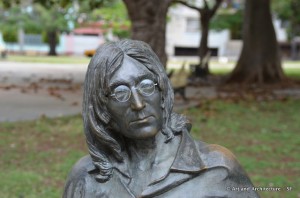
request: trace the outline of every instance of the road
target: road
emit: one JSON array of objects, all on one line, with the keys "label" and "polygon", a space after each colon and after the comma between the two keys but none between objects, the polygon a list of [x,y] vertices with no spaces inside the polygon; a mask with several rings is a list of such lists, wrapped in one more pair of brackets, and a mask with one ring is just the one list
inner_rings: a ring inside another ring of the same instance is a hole
[{"label": "road", "polygon": [[30,63],[10,62],[0,61],[0,122],[7,121],[32,120],[40,117],[41,116],[53,117],[76,114],[81,112],[82,94],[82,90],[81,86],[84,80],[84,76],[88,65],[76,64],[58,64],[36,63]]},{"label": "road", "polygon": [[[0,61],[0,122],[9,121],[9,122],[31,120],[37,119],[42,116],[55,117],[77,114],[81,113],[82,97],[82,86],[87,66],[82,64],[64,64],[30,63]],[[187,97],[195,98],[197,96],[210,93],[211,93],[214,98],[214,92],[210,90],[199,90],[191,87],[187,89]],[[185,103],[180,98],[175,100],[174,110],[179,110],[191,106],[197,105],[198,101],[196,100]]]}]

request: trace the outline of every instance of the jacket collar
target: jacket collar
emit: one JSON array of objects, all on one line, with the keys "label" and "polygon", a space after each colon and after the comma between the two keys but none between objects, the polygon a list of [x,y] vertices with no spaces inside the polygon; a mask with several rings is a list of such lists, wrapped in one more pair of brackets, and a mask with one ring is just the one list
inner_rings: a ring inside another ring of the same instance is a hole
[{"label": "jacket collar", "polygon": [[[154,183],[155,183],[165,178],[168,174],[170,170],[170,168],[173,163],[181,141],[181,138],[177,136],[167,143],[164,142],[165,138],[163,134],[159,134],[159,137],[157,138],[158,144],[157,150],[157,154],[154,161],[152,171],[151,169],[152,174],[151,178],[149,182]],[[128,156],[126,152],[123,153],[124,158],[123,162],[118,162],[114,160],[112,160],[112,164],[115,170],[116,170],[122,174],[120,175],[126,176],[127,180],[125,183],[129,184],[131,179],[131,171],[135,171],[134,170],[130,170],[129,165],[129,160]]]},{"label": "jacket collar", "polygon": [[206,169],[206,168],[201,158],[195,143],[191,137],[187,130],[184,130],[181,135],[180,142],[178,146],[177,152],[172,164],[167,171],[165,169],[165,176],[161,177],[155,181],[153,181],[149,184],[147,188],[145,188],[141,195],[143,198],[156,196],[177,186],[185,182],[198,175],[201,171]]},{"label": "jacket collar", "polygon": [[187,130],[186,130],[182,132],[182,136],[178,151],[174,161],[171,167],[171,170],[178,172],[189,173],[198,172],[206,168],[200,156],[200,154],[196,146],[194,141],[191,136]]},{"label": "jacket collar", "polygon": [[[150,180],[147,188],[145,188],[140,197],[152,197],[152,195],[157,195],[169,190],[185,182],[198,175],[203,170],[207,169],[207,168],[202,161],[206,159],[201,159],[200,153],[194,141],[187,130],[183,130],[181,133],[173,138],[171,142],[165,143],[163,137],[161,137],[161,141],[158,148],[158,154],[155,160],[152,172],[153,173]],[[114,169],[121,175],[120,180],[126,189],[130,192],[130,190],[128,186],[131,180],[130,170],[128,166],[128,157],[126,153],[124,153],[125,159],[123,162],[118,162],[114,160],[112,164]],[[93,169],[91,166],[90,170],[95,170],[95,166]]]},{"label": "jacket collar", "polygon": [[[171,171],[185,173],[197,173],[206,168],[200,156],[200,154],[196,146],[194,141],[187,130],[185,130],[179,135],[174,137],[171,142],[165,143],[163,142],[164,138],[162,136],[158,149],[158,154],[155,160],[152,172],[151,180],[149,185],[153,185],[166,178]],[[120,163],[116,162],[113,163],[114,168],[124,176],[128,179],[126,183],[130,183],[131,175],[126,161],[129,159],[126,156],[124,161]]]}]

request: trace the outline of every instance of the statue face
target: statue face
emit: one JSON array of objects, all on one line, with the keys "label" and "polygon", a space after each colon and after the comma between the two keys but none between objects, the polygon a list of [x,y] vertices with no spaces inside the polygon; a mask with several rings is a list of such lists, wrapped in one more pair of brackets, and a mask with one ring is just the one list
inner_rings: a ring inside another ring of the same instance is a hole
[{"label": "statue face", "polygon": [[125,55],[123,63],[119,69],[112,76],[109,83],[110,92],[108,98],[107,108],[111,116],[111,125],[115,131],[120,133],[126,137],[134,139],[144,139],[153,137],[162,129],[163,115],[163,111],[161,107],[162,97],[157,85],[155,85],[156,79],[154,75],[143,65],[137,61]]}]

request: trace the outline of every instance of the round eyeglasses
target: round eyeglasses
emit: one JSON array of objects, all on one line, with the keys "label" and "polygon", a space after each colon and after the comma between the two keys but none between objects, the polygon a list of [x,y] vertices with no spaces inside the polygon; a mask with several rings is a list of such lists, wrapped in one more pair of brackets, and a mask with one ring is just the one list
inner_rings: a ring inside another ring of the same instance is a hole
[{"label": "round eyeglasses", "polygon": [[[124,102],[128,101],[131,95],[131,90],[128,86],[122,85],[119,86],[115,88],[110,96],[115,98],[116,100],[120,102]],[[136,88],[132,88],[138,90],[139,93],[144,96],[149,96],[153,94],[155,90],[155,86],[158,84],[156,83],[149,79],[145,79],[141,81]]]}]

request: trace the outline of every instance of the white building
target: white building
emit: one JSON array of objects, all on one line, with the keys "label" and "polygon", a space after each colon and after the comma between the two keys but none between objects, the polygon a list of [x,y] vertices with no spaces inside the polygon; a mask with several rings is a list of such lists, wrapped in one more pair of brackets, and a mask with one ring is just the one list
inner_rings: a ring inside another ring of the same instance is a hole
[{"label": "white building", "polygon": [[[171,57],[178,56],[190,56],[195,55],[200,43],[201,34],[199,26],[199,19],[198,12],[185,6],[179,5],[174,6],[176,7],[170,7],[168,15],[170,19],[167,24],[166,41],[166,50],[167,54]],[[221,56],[225,54],[225,48],[226,44],[230,39],[230,30],[217,31],[211,30],[209,32],[208,45],[211,50],[213,55]]]},{"label": "white building", "polygon": [[[177,5],[170,8],[168,14],[170,19],[167,24],[166,41],[166,51],[168,56],[172,59],[181,58],[192,58],[196,56],[197,49],[200,43],[201,34],[199,26],[199,19],[198,12],[192,9],[182,5]],[[211,50],[212,56],[216,56],[220,58],[225,57],[231,59],[237,59],[241,50],[242,44],[242,40],[231,40],[229,30],[218,31],[210,30],[208,40],[208,46]],[[274,19],[274,26],[278,41],[282,42],[287,40],[287,34],[285,29],[280,26],[280,21]]]}]

